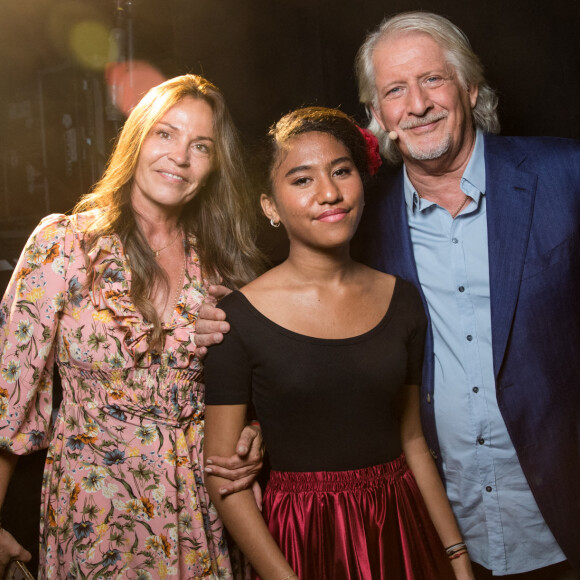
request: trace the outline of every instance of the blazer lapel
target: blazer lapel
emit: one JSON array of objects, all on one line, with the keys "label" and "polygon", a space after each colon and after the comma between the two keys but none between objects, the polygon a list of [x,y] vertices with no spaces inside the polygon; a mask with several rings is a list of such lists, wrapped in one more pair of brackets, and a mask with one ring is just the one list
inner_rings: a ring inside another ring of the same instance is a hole
[{"label": "blazer lapel", "polygon": [[396,275],[411,281],[419,288],[419,285],[407,217],[403,183],[403,168],[398,173],[392,186],[384,189],[381,193],[381,202],[378,208],[378,230],[376,234],[376,262],[382,271]]},{"label": "blazer lapel", "polygon": [[531,227],[537,180],[536,175],[519,168],[524,159],[524,155],[510,147],[508,139],[486,136],[485,146],[488,241],[492,338],[494,373],[497,380],[505,353],[516,307]]}]

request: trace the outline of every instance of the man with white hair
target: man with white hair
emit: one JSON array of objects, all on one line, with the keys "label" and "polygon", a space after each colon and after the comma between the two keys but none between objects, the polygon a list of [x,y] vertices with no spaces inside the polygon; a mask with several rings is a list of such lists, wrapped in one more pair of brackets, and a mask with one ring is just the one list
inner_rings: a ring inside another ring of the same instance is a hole
[{"label": "man with white hair", "polygon": [[[444,17],[424,12],[408,12],[386,20],[368,36],[357,57],[360,100],[370,112],[370,128],[380,139],[382,155],[392,163],[404,162],[398,173],[379,176],[377,191],[369,192],[359,240],[363,258],[372,266],[412,281],[420,289],[429,317],[421,398],[424,432],[441,474],[479,580],[499,576],[523,580],[567,580],[579,577],[580,561],[580,308],[580,143],[563,139],[498,137],[497,97],[484,79],[482,66],[462,31]],[[196,327],[196,342],[203,348],[218,341],[228,327],[222,311],[205,306]]]},{"label": "man with white hair", "polygon": [[407,278],[420,288],[430,320],[422,383],[422,416],[426,438],[446,483],[446,488],[479,579],[499,576],[547,580],[578,577],[580,566],[580,312],[577,302],[580,291],[580,143],[559,139],[498,137],[497,97],[484,79],[483,68],[462,31],[444,17],[424,12],[409,12],[387,19],[366,39],[357,56],[359,96],[371,116],[370,129],[378,136],[383,156],[392,163],[405,163],[395,176],[384,176],[368,201],[360,237],[365,259],[373,267]]}]

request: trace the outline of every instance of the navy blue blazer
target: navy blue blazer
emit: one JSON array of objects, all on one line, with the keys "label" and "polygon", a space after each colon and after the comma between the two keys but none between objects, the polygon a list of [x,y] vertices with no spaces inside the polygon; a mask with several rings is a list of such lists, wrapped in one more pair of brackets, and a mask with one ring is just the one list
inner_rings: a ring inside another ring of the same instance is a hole
[{"label": "navy blue blazer", "polygon": [[[493,358],[498,404],[528,482],[544,518],[571,564],[580,569],[580,142],[554,138],[516,138],[485,135],[486,197],[488,231]],[[355,245],[358,254],[372,267],[410,280],[420,289],[407,220],[403,188],[403,171],[388,175],[384,172],[367,196],[366,207]],[[429,327],[426,343],[421,402],[423,428],[432,453],[440,468],[440,455],[434,414],[433,337]]]}]

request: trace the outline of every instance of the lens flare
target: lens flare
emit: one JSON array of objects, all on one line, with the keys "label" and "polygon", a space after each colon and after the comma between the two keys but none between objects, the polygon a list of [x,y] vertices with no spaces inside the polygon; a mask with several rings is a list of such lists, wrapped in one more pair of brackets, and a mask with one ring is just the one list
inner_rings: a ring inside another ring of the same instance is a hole
[{"label": "lens flare", "polygon": [[128,115],[131,110],[139,101],[148,90],[165,81],[166,77],[149,63],[142,61],[133,61],[129,62],[108,63],[105,76],[108,87],[110,100],[113,105],[125,115]]},{"label": "lens flare", "polygon": [[92,20],[80,21],[72,27],[69,38],[69,46],[73,56],[83,67],[93,70],[104,70],[109,58],[109,31],[102,23]]}]

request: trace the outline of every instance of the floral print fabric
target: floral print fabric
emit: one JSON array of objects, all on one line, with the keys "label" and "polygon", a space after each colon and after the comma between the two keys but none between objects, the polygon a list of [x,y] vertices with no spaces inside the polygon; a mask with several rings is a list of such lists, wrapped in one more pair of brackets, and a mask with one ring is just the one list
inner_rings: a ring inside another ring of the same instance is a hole
[{"label": "floral print fabric", "polygon": [[[43,483],[40,578],[111,578],[146,579],[169,578],[229,578],[233,576],[222,525],[203,486],[202,459],[204,396],[200,363],[195,356],[193,333],[197,312],[206,291],[194,251],[187,256],[183,289],[171,320],[165,325],[166,339],[162,354],[149,350],[148,341],[151,327],[134,308],[129,295],[131,271],[117,236],[102,237],[88,257],[96,263],[96,275],[89,289],[86,283],[87,256],[83,250],[83,231],[91,219],[90,213],[71,216],[54,215],[44,219],[32,235],[22,255],[0,309],[0,447],[21,455],[48,446],[48,454]],[[63,400],[53,421],[52,370],[55,359],[61,375]]]}]

